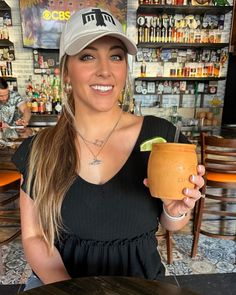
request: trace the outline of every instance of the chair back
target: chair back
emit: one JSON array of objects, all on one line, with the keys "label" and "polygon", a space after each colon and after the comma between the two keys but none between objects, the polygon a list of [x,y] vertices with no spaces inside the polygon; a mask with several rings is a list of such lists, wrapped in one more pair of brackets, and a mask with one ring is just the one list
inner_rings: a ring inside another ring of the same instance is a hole
[{"label": "chair back", "polygon": [[216,136],[209,135],[202,132],[201,135],[201,162],[205,167],[208,172],[236,174],[236,139],[228,139]]}]

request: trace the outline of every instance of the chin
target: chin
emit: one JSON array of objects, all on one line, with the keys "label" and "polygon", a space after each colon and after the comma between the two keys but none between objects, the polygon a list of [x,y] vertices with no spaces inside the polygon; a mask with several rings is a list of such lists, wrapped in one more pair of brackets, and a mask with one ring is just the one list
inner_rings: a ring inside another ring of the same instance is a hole
[{"label": "chin", "polygon": [[116,102],[112,104],[111,103],[97,104],[95,105],[95,109],[99,111],[105,111],[103,112],[109,111],[116,107],[117,106],[117,102]]}]

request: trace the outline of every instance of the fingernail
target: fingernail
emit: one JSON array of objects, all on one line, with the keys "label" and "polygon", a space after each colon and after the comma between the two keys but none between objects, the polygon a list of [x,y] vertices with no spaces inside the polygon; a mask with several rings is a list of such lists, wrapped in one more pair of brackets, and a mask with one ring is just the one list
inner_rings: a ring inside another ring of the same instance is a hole
[{"label": "fingernail", "polygon": [[191,175],[191,181],[195,182],[193,181],[195,181],[195,176],[193,175]]},{"label": "fingernail", "polygon": [[187,188],[185,188],[184,191],[185,194],[188,194],[189,193],[189,189]]},{"label": "fingernail", "polygon": [[199,165],[201,173],[204,169],[205,168],[201,165]]}]

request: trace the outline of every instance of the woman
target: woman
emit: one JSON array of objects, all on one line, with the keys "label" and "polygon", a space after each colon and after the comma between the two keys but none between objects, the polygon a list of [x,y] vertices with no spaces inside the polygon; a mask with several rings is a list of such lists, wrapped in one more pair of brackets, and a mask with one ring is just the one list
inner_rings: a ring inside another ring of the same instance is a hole
[{"label": "woman", "polygon": [[[56,126],[42,131],[36,136],[28,139],[22,144],[13,159],[23,176],[21,199],[22,240],[26,257],[36,276],[32,277],[26,288],[31,288],[35,286],[82,276],[99,275],[116,275],[144,277],[150,279],[157,279],[164,275],[164,269],[159,256],[155,234],[158,227],[158,220],[167,230],[178,230],[188,222],[191,209],[200,197],[199,189],[203,184],[204,167],[198,166],[198,175],[191,176],[191,180],[195,185],[195,189],[186,188],[184,201],[170,201],[151,198],[146,182],[146,177],[148,154],[139,152],[139,146],[145,139],[155,136],[162,136],[168,141],[174,141],[175,127],[165,120],[154,117],[138,117],[122,111],[118,105],[118,101],[125,85],[127,73],[127,54],[136,54],[136,46],[123,34],[121,25],[110,13],[97,8],[87,8],[74,14],[67,23],[61,36],[60,51],[61,73],[65,95],[63,112]],[[182,134],[179,141],[188,142]]]}]

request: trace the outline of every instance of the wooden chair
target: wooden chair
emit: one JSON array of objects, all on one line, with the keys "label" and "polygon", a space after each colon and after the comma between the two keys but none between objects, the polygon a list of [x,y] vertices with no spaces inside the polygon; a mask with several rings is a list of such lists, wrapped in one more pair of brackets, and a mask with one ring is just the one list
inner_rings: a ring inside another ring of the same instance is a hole
[{"label": "wooden chair", "polygon": [[173,262],[173,254],[172,250],[173,252],[172,237],[172,232],[168,231],[166,231],[166,239],[167,255],[167,262],[168,264],[172,264]]},{"label": "wooden chair", "polygon": [[4,275],[4,270],[2,258],[2,245],[5,245],[12,241],[16,238],[21,234],[20,223],[19,210],[19,206],[16,207],[14,203],[19,199],[20,179],[20,174],[16,171],[4,170],[0,170],[0,231],[4,228],[9,230],[10,233],[6,233],[0,232],[0,275]]},{"label": "wooden chair", "polygon": [[[194,223],[194,236],[191,256],[194,257],[197,253],[199,238],[200,233],[212,237],[227,239],[236,240],[236,232],[222,233],[220,230],[218,233],[214,233],[209,230],[202,229],[202,220],[204,214],[208,214],[218,216],[219,221],[223,223],[221,230],[225,228],[226,222],[232,222],[232,218],[236,217],[236,212],[229,208],[231,206],[236,203],[236,191],[231,195],[228,193],[236,188],[236,139],[226,139],[221,137],[211,136],[201,132],[201,161],[203,165],[205,165],[206,170],[205,179],[205,184],[202,189],[202,193],[206,198],[202,198],[198,201]],[[215,200],[220,207],[220,209],[212,208],[210,200]],[[229,220],[226,219],[227,216]]]},{"label": "wooden chair", "polygon": [[172,264],[173,262],[173,249],[172,236],[172,232],[165,230],[161,228],[160,232],[158,231],[157,235],[156,233],[156,238],[159,240],[164,238],[166,243],[166,252],[167,260],[167,264]]}]

